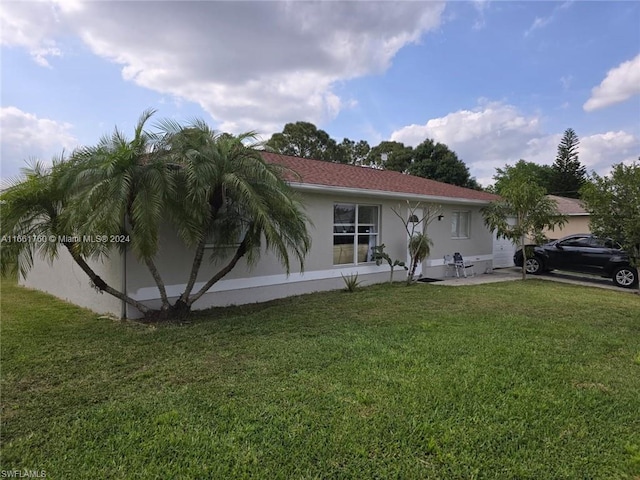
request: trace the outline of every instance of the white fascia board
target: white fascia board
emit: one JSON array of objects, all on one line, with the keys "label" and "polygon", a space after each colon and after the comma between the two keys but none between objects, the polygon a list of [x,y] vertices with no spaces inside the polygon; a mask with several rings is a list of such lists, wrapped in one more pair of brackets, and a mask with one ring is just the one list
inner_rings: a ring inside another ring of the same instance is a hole
[{"label": "white fascia board", "polygon": [[465,204],[488,205],[490,202],[486,200],[481,200],[439,196],[410,194],[406,193],[354,188],[330,186],[312,184],[296,183],[290,182],[289,185],[294,189],[303,192],[321,193],[326,194],[331,193],[351,196],[370,197],[375,197],[387,199],[418,201],[452,204]]}]

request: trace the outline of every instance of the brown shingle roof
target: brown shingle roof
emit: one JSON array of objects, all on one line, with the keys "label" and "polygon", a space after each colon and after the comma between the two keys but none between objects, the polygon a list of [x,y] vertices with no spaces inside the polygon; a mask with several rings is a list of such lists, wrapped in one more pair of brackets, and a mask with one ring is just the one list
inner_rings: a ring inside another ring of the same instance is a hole
[{"label": "brown shingle roof", "polygon": [[282,165],[296,171],[300,178],[289,178],[294,183],[331,187],[391,192],[403,194],[414,194],[420,196],[430,196],[472,200],[489,202],[498,199],[497,195],[465,188],[415,176],[385,170],[313,160],[271,153],[263,151],[262,156],[267,162]]},{"label": "brown shingle roof", "polygon": [[582,202],[577,199],[563,197],[552,195],[547,196],[557,202],[558,211],[562,214],[567,215],[588,215],[588,213],[585,209]]}]

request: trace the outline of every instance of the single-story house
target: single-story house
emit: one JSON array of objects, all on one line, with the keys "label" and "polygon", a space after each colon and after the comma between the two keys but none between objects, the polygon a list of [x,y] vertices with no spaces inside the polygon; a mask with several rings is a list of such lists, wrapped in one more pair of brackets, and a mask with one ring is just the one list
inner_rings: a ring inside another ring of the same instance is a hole
[{"label": "single-story house", "polygon": [[[259,302],[295,295],[344,287],[343,275],[357,274],[365,284],[388,281],[390,269],[386,263],[378,266],[372,261],[371,246],[384,244],[392,259],[407,260],[407,232],[394,210],[405,218],[409,217],[408,205],[433,204],[441,206],[441,213],[428,227],[427,233],[433,242],[430,256],[420,265],[417,273],[432,278],[445,277],[444,255],[460,251],[465,259],[474,263],[476,275],[493,269],[493,235],[484,225],[480,209],[498,197],[492,194],[391,171],[264,153],[265,161],[281,164],[294,170],[299,176],[289,179],[292,187],[299,194],[311,223],[312,246],[307,257],[304,272],[294,269],[289,276],[274,256],[264,253],[257,264],[250,268],[241,260],[229,274],[211,288],[193,307],[202,308]],[[136,310],[110,295],[97,292],[91,287],[88,277],[71,259],[67,252],[61,249],[60,256],[52,263],[38,259],[22,284],[44,291],[100,313],[132,318],[140,315]],[[136,299],[153,306],[159,306],[159,293],[149,272],[128,250],[123,254],[116,250],[107,261],[92,261],[92,267],[109,284]],[[155,262],[166,285],[168,295],[174,299],[184,290],[194,255],[168,227],[161,232],[160,254]],[[200,287],[217,270],[216,266],[204,261],[198,280]],[[406,277],[402,269],[395,276],[396,281]]]}]

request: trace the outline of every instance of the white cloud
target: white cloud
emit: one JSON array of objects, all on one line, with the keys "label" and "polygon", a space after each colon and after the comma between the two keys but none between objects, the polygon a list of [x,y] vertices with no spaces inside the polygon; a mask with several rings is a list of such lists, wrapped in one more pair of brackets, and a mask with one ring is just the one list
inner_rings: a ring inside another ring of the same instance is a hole
[{"label": "white cloud", "polygon": [[640,154],[640,139],[637,137],[625,131],[610,131],[605,133],[595,134],[581,138],[579,150],[581,163],[585,165],[589,171],[594,170],[600,174],[607,174],[611,165],[618,163],[629,163],[637,158]]},{"label": "white cloud", "polygon": [[[548,133],[543,130],[541,117],[534,115],[527,115],[520,112],[515,106],[497,102],[480,103],[474,110],[460,110],[439,118],[430,119],[423,125],[409,125],[393,132],[390,139],[414,146],[429,138],[444,143],[457,153],[459,158],[466,163],[472,174],[483,185],[492,184],[495,169],[522,159],[540,164],[553,164],[562,132]],[[628,160],[640,152],[640,138],[624,131],[598,133],[582,137],[579,152],[580,161],[589,171],[593,170],[601,174],[607,173],[613,164]]]},{"label": "white cloud", "polygon": [[537,29],[542,28],[547,25],[552,21],[552,17],[545,17],[547,18],[540,17],[536,17],[530,28],[526,31],[524,35],[525,37],[530,35],[533,31]]},{"label": "white cloud", "polygon": [[71,124],[46,118],[40,118],[33,114],[25,112],[13,106],[0,108],[0,125],[2,132],[0,148],[2,160],[2,169],[1,176],[5,178],[17,175],[20,169],[25,166],[25,160],[32,158],[38,158],[46,164],[50,162],[51,158],[65,150],[70,150],[77,146],[78,142],[71,132],[72,128]]},{"label": "white cloud", "polygon": [[408,44],[419,42],[424,34],[440,25],[444,2],[274,2],[156,2],[151,9],[149,2],[101,2],[41,4],[12,7],[4,14],[13,34],[8,42],[28,48],[41,63],[56,51],[38,48],[59,48],[54,42],[62,34],[77,34],[94,53],[122,66],[122,75],[124,79],[165,95],[197,103],[224,127],[234,131],[256,129],[269,132],[278,131],[287,120],[298,119],[320,123],[334,117],[351,103],[338,97],[334,86],[341,81],[386,70],[399,49]]},{"label": "white cloud", "polygon": [[591,111],[602,108],[625,101],[635,95],[640,94],[640,54],[631,60],[624,62],[618,66],[610,70],[603,81],[597,86],[592,89],[591,96],[583,106],[585,111]]},{"label": "white cloud", "polygon": [[474,31],[475,30],[480,30],[486,27],[486,23],[484,11],[488,8],[489,4],[489,0],[473,0],[472,3],[477,13],[477,17],[472,27]]},{"label": "white cloud", "polygon": [[525,31],[524,36],[527,37],[532,34],[535,30],[540,29],[545,27],[549,24],[554,21],[559,12],[566,9],[570,7],[573,2],[573,0],[563,2],[555,7],[550,15],[546,17],[536,17],[530,28]]},{"label": "white cloud", "polygon": [[472,110],[462,110],[451,113],[443,117],[431,119],[423,125],[410,125],[392,133],[391,139],[414,146],[428,138],[432,138],[449,146],[465,162],[479,182],[485,185],[490,184],[496,168],[523,158],[524,152],[527,148],[537,153],[538,146],[527,147],[527,143],[533,138],[541,136],[539,117],[522,115],[514,106],[496,102],[487,102]]},{"label": "white cloud", "polygon": [[59,1],[19,2],[4,2],[3,7],[0,11],[0,45],[12,47],[22,47],[28,50],[35,62],[44,67],[50,67],[48,57],[62,56],[62,52],[54,38],[57,33],[63,31],[67,28],[59,12],[72,10],[73,2],[66,2]]}]

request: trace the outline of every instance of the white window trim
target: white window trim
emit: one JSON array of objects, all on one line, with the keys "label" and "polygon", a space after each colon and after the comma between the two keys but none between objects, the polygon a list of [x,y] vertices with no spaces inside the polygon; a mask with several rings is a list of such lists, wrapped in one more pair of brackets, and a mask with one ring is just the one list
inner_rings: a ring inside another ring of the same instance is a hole
[{"label": "white window trim", "polygon": [[[471,211],[467,210],[452,211],[452,220],[457,217],[457,230],[456,234],[451,233],[451,239],[467,239],[471,238]],[[462,236],[460,234],[460,224],[461,214],[466,214],[466,230],[467,234]]]},{"label": "white window trim", "polygon": [[[334,212],[337,205],[353,205],[355,209],[354,231],[353,235],[354,239],[353,247],[354,245],[353,261],[350,263],[339,263],[337,264],[332,261],[333,267],[340,267],[375,264],[375,261],[358,262],[358,245],[357,241],[359,235],[368,235],[366,234],[359,234],[358,231],[359,227],[364,226],[373,226],[377,228],[377,232],[367,234],[370,236],[375,234],[376,240],[375,246],[381,245],[380,236],[381,205],[362,203],[340,202],[336,202],[333,204]],[[377,215],[376,224],[359,224],[359,207],[375,207],[377,210]],[[333,240],[336,236],[348,236],[340,233],[332,232],[332,243],[335,247]],[[346,224],[336,224],[334,216],[334,223],[332,223],[332,231],[335,230],[336,225],[348,225]]]}]

